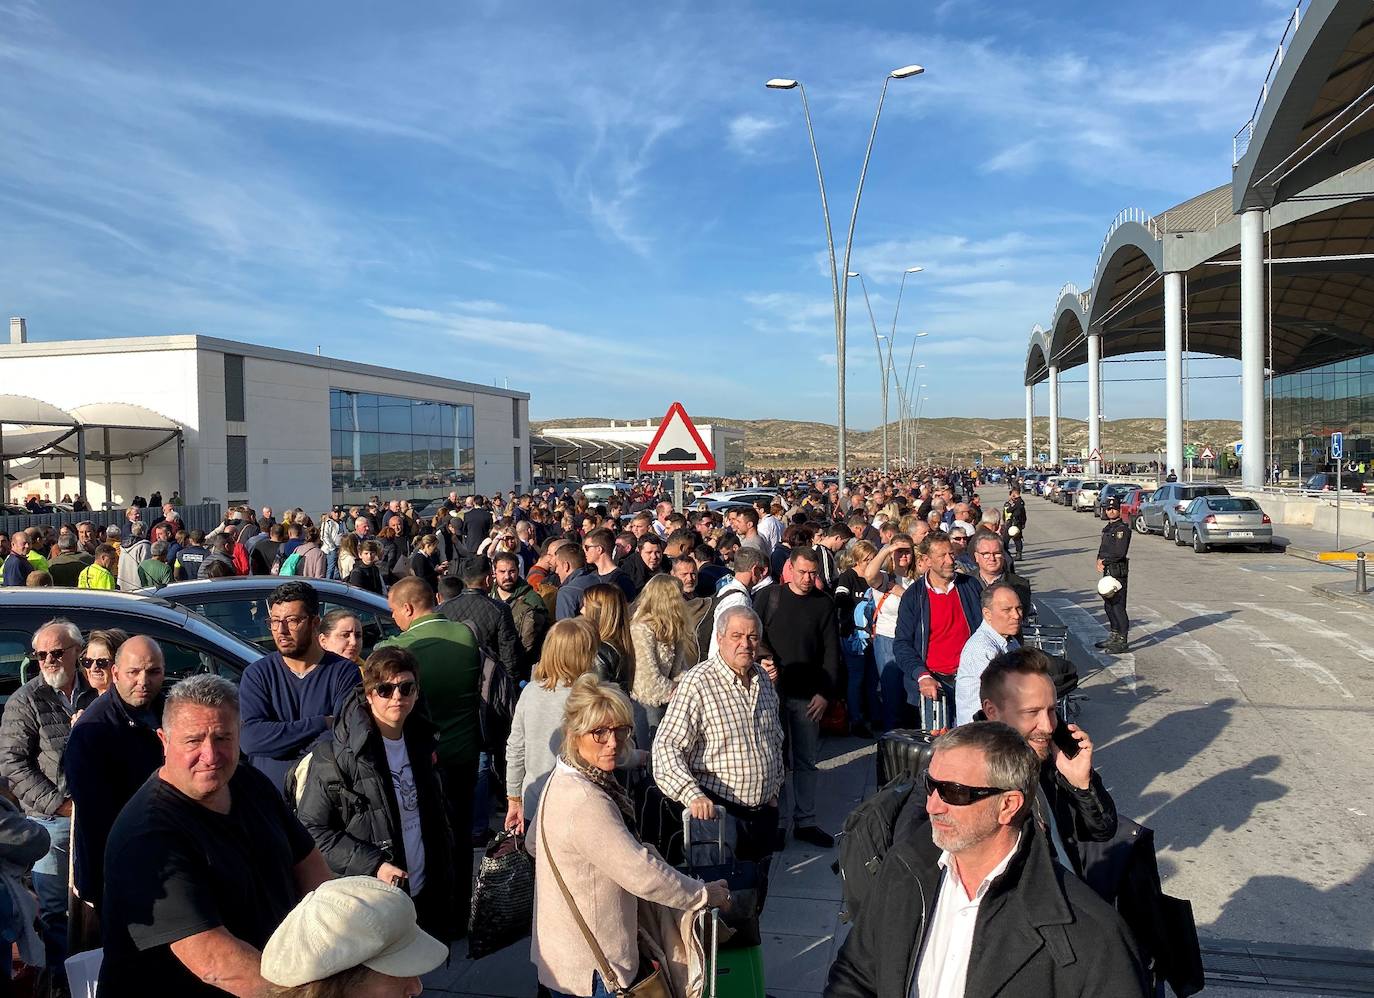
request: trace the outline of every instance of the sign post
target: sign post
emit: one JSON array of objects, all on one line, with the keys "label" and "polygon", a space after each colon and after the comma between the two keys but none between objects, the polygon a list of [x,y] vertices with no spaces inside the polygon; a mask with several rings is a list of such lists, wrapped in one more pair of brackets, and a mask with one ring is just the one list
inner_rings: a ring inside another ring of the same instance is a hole
[{"label": "sign post", "polygon": [[1343,450],[1343,432],[1337,431],[1331,434],[1330,447],[1330,456],[1336,466],[1336,514],[1335,521],[1336,547],[1339,551],[1341,547],[1340,532],[1340,522]]},{"label": "sign post", "polygon": [[684,491],[683,471],[713,471],[716,467],[716,461],[680,402],[674,402],[669,408],[639,462],[640,472],[674,472],[674,508],[682,512]]}]

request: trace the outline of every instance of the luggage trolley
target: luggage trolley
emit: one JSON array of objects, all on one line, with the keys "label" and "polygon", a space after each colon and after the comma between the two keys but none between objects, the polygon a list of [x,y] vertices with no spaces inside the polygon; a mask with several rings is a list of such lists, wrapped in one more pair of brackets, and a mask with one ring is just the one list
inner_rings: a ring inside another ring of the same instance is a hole
[{"label": "luggage trolley", "polygon": [[1059,716],[1066,721],[1076,718],[1081,711],[1081,701],[1086,698],[1075,693],[1078,685],[1078,670],[1067,657],[1068,631],[1067,626],[1028,622],[1022,627],[1022,640],[1023,646],[1041,650],[1050,657],[1056,668],[1051,677],[1056,684],[1057,709]]}]

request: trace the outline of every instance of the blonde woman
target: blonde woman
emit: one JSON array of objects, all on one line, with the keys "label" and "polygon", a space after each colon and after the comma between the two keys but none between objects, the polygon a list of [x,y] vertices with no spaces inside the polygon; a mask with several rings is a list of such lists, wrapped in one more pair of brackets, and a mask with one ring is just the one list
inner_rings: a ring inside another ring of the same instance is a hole
[{"label": "blonde woman", "polygon": [[[694,911],[728,904],[729,890],[724,880],[706,884],[674,869],[639,839],[630,796],[615,778],[615,769],[624,763],[633,743],[632,707],[620,688],[586,674],[576,680],[566,702],[559,759],[539,804],[527,843],[535,857],[535,898],[531,953],[541,983],[557,998],[617,994],[642,979],[638,932],[638,902],[640,898],[675,910]],[[612,980],[602,980],[601,960],[609,966]]]},{"label": "blonde woman", "polygon": [[594,668],[599,638],[590,620],[579,617],[555,622],[546,634],[539,661],[534,668],[531,682],[526,686],[518,700],[506,749],[506,782],[508,805],[504,828],[523,833],[528,815],[533,816],[541,791],[556,763],[556,752],[565,704],[576,679]]},{"label": "blonde woman", "polygon": [[600,644],[596,654],[596,670],[601,679],[615,683],[627,696],[633,687],[635,672],[635,656],[633,640],[630,632],[628,604],[623,591],[618,586],[603,583],[588,587],[580,613],[596,627]]},{"label": "blonde woman", "polygon": [[674,576],[657,575],[650,578],[636,602],[636,609],[630,625],[635,664],[631,695],[636,707],[636,731],[640,744],[649,745],[663,717],[679,676],[699,660],[696,629],[690,618],[681,583]]},{"label": "blonde woman", "polygon": [[356,535],[352,533],[345,533],[339,541],[338,552],[338,568],[339,578],[343,580],[348,579],[357,561],[358,553],[358,540]]}]

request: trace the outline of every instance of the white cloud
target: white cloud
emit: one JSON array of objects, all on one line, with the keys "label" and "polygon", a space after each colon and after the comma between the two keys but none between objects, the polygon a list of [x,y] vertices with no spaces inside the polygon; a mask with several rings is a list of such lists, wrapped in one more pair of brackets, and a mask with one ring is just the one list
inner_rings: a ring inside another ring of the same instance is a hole
[{"label": "white cloud", "polygon": [[760,144],[781,127],[781,123],[774,119],[746,113],[737,116],[730,121],[727,127],[729,144],[736,151],[745,155],[758,155]]}]

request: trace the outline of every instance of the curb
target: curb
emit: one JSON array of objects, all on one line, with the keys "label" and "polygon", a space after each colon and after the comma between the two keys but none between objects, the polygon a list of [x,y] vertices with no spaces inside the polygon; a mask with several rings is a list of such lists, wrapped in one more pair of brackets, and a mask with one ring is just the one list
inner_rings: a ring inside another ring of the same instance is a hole
[{"label": "curb", "polygon": [[1367,610],[1374,609],[1374,591],[1363,595],[1357,594],[1352,591],[1348,592],[1332,586],[1319,584],[1310,587],[1310,591],[1315,595],[1332,602],[1360,607]]}]

